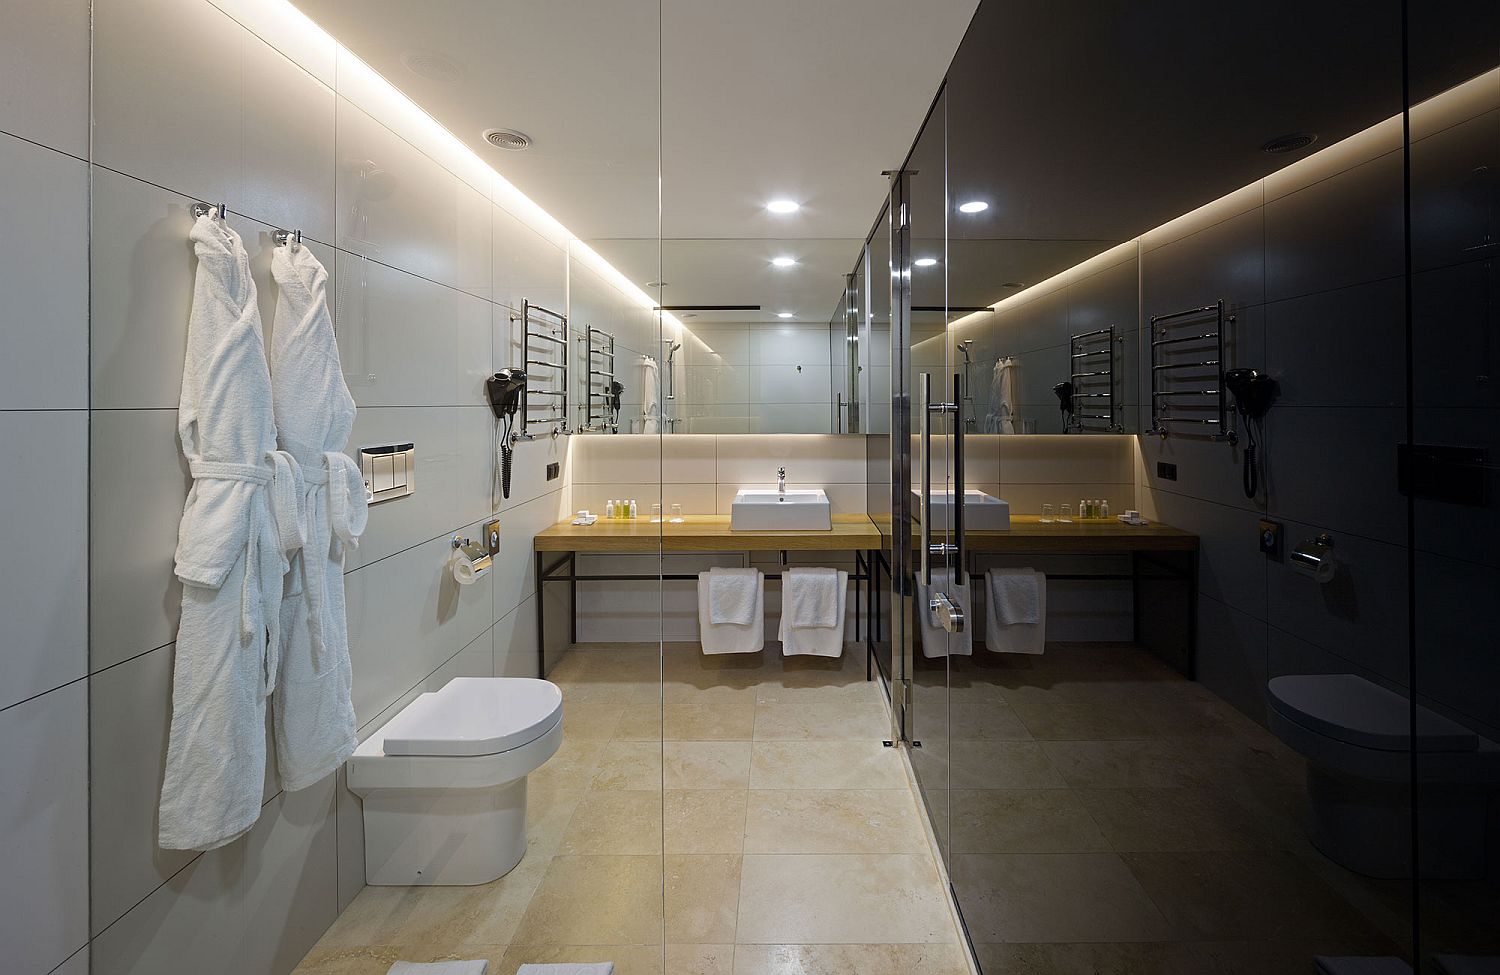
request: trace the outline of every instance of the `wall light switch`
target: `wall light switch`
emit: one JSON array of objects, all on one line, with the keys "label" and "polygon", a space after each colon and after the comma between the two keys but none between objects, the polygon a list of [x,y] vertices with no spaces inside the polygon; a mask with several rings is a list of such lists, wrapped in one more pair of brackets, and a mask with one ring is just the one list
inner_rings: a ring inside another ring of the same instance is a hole
[{"label": "wall light switch", "polygon": [[556,462],[552,462],[547,465],[546,470],[546,479],[550,481],[556,479],[560,476],[560,463]]}]

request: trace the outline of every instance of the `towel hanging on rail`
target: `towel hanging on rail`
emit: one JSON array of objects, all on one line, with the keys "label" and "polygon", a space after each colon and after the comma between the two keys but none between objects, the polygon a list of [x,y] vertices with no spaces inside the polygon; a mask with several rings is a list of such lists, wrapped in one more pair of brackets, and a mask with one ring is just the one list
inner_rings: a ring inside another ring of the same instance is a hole
[{"label": "towel hanging on rail", "polygon": [[651,434],[658,433],[660,416],[658,387],[659,379],[657,360],[649,355],[642,355],[640,364],[643,372],[642,385],[642,433]]}]

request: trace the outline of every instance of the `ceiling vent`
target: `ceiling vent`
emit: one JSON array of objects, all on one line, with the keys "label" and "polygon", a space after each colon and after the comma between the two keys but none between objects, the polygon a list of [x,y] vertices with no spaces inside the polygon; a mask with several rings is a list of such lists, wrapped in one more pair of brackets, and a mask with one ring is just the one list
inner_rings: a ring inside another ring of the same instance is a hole
[{"label": "ceiling vent", "polygon": [[450,84],[457,84],[464,80],[465,72],[458,64],[441,54],[432,51],[416,50],[403,53],[401,59],[404,66],[414,74],[432,80]]},{"label": "ceiling vent", "polygon": [[1304,133],[1294,133],[1270,140],[1261,146],[1261,151],[1270,154],[1283,154],[1295,152],[1305,148],[1313,144],[1317,138],[1316,134]]},{"label": "ceiling vent", "polygon": [[488,129],[482,134],[486,141],[493,146],[508,151],[521,151],[527,149],[533,144],[530,137],[518,131],[506,129]]}]

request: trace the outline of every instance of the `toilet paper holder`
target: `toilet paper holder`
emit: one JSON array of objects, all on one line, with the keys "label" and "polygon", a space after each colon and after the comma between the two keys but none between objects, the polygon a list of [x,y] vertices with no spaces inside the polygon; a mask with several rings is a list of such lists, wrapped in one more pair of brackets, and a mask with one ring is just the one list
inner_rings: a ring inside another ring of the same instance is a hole
[{"label": "toilet paper holder", "polygon": [[1337,567],[1334,554],[1334,540],[1330,533],[1325,532],[1318,535],[1315,539],[1303,541],[1296,546],[1287,558],[1291,567],[1302,574],[1313,578],[1320,583],[1327,583],[1333,578]]},{"label": "toilet paper holder", "polygon": [[455,576],[461,582],[475,579],[487,572],[492,567],[493,557],[486,546],[456,534],[450,542],[454,551],[453,558],[455,565]]}]

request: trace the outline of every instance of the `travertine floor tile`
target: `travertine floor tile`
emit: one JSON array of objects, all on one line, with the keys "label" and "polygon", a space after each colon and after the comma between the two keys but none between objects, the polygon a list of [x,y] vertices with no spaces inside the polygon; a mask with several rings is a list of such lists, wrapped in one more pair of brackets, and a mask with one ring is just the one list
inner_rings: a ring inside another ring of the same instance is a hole
[{"label": "travertine floor tile", "polygon": [[739,945],[735,950],[733,975],[919,975],[968,975],[960,946],[955,944],[829,944]]},{"label": "travertine floor tile", "polygon": [[512,938],[506,939],[513,945],[658,945],[662,943],[662,859],[656,856],[561,856],[554,858]]},{"label": "travertine floor tile", "polygon": [[744,831],[745,853],[834,854],[924,853],[927,849],[917,812],[909,793],[902,790],[799,790],[779,791],[757,790],[750,792]]},{"label": "travertine floor tile", "polygon": [[661,948],[656,946],[622,945],[602,946],[566,946],[514,945],[507,948],[490,969],[491,975],[516,972],[523,964],[573,964],[613,962],[615,975],[661,975],[663,968],[663,953]]},{"label": "travertine floor tile", "polygon": [[723,853],[738,854],[744,851],[747,793],[743,790],[711,790],[707,791],[669,791],[664,796],[664,840],[666,853],[701,854]]},{"label": "travertine floor tile", "polygon": [[736,855],[668,855],[665,860],[666,939],[672,944],[722,944],[734,942],[741,873],[741,858]]},{"label": "travertine floor tile", "polygon": [[1041,743],[1048,758],[1068,785],[1077,788],[1172,788],[1206,784],[1189,758],[1188,751],[1174,740],[1138,740],[1134,741],[1048,741]]},{"label": "travertine floor tile", "polygon": [[1277,839],[1262,825],[1262,819],[1216,788],[1179,788],[1175,789],[1073,789],[1104,834],[1112,850],[1124,852],[1221,851],[1277,848]]},{"label": "travertine floor tile", "polygon": [[954,853],[1076,853],[1100,852],[1110,849],[1098,826],[1071,789],[1044,789],[1040,790],[955,790],[950,793],[952,843]]},{"label": "travertine floor tile", "polygon": [[1067,784],[1049,759],[1048,754],[1039,742],[985,740],[977,741],[957,739],[951,743],[951,788],[956,789],[1025,789],[1062,788]]},{"label": "travertine floor tile", "polygon": [[689,945],[667,944],[666,949],[666,975],[732,975],[736,948],[733,944],[719,945]]},{"label": "travertine floor tile", "polygon": [[662,779],[662,745],[655,741],[624,741],[616,740],[608,743],[605,747],[590,785],[593,790],[643,790],[660,792]]},{"label": "travertine floor tile", "polygon": [[579,804],[562,838],[558,853],[565,855],[596,854],[643,855],[660,853],[662,841],[662,796],[659,792],[632,790],[605,791],[591,790]]},{"label": "travertine floor tile", "polygon": [[750,787],[756,789],[909,789],[906,775],[897,750],[882,745],[880,740],[862,741],[757,741],[753,744]]},{"label": "travertine floor tile", "polygon": [[755,702],[741,700],[712,703],[668,704],[663,707],[650,706],[628,709],[616,733],[616,738],[644,740],[665,738],[669,740],[750,740],[754,724]]},{"label": "travertine floor tile", "polygon": [[748,787],[751,753],[751,742],[714,742],[683,741],[664,743],[664,783],[667,790],[744,789]]},{"label": "travertine floor tile", "polygon": [[365,886],[319,942],[320,947],[357,947],[386,944],[449,948],[470,944],[507,944],[526,906],[551,864],[550,858],[528,854],[509,874],[489,884],[477,886]]},{"label": "travertine floor tile", "polygon": [[932,860],[924,855],[748,855],[744,858],[737,936],[738,942],[756,944],[949,942],[955,935]]},{"label": "travertine floor tile", "polygon": [[1119,856],[1112,854],[959,854],[952,857],[951,874],[971,936],[977,942],[1012,942],[1162,941],[1173,938],[1170,926]]}]

